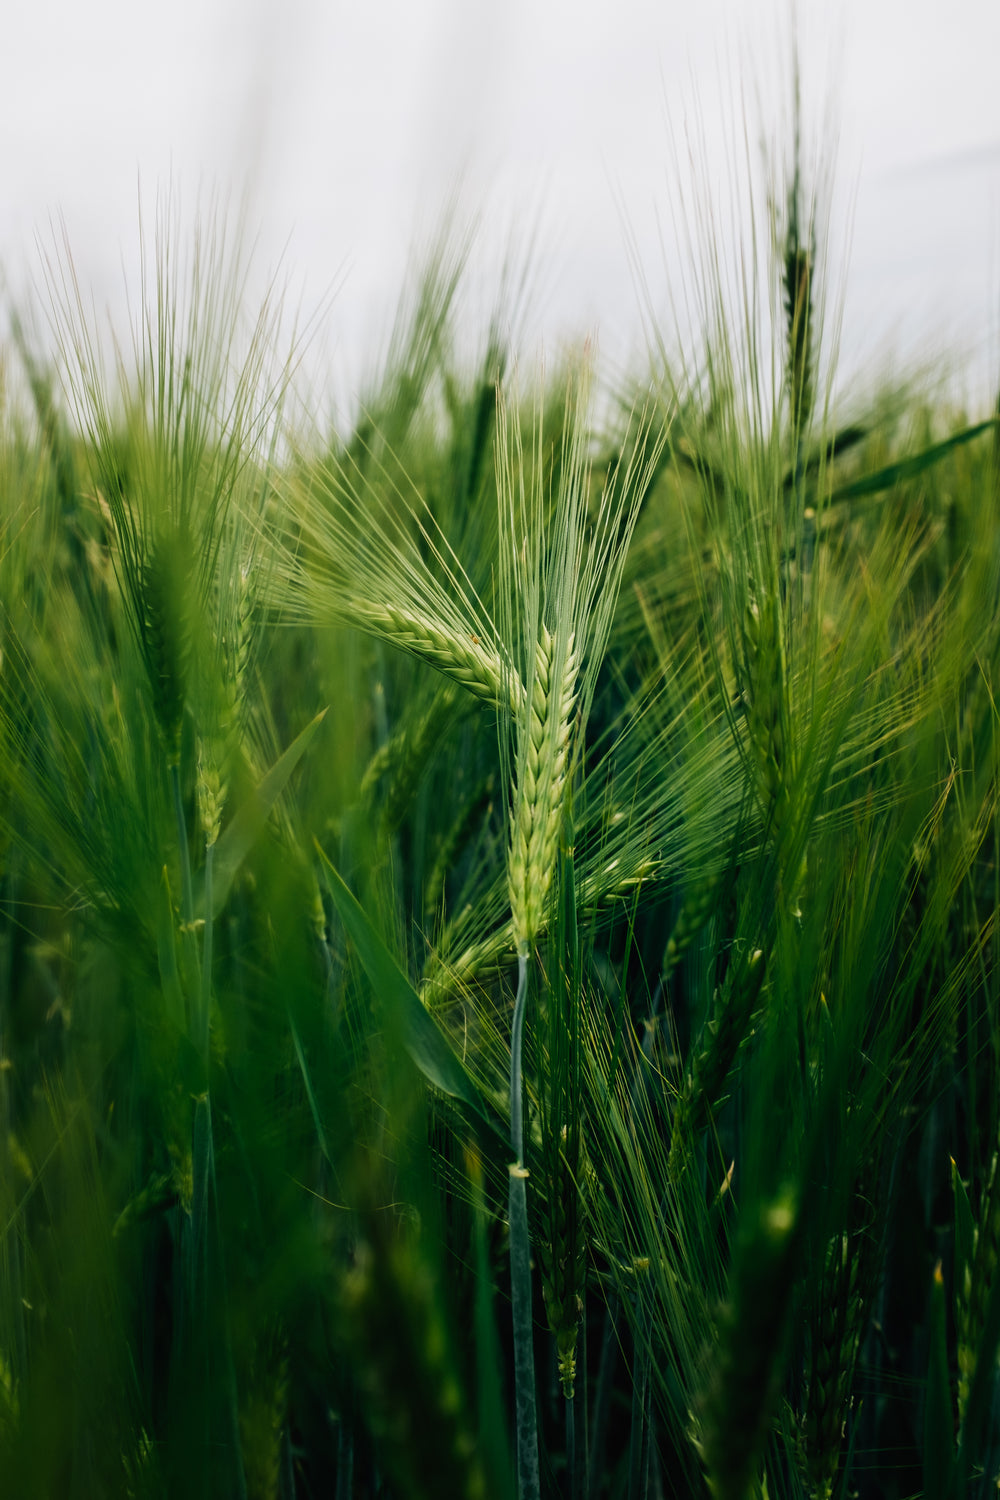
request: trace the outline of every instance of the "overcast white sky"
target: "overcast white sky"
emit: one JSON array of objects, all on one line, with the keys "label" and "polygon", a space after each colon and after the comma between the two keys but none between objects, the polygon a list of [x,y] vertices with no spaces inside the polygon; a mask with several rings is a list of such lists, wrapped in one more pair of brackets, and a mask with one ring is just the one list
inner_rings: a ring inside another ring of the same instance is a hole
[{"label": "overcast white sky", "polygon": [[[0,110],[0,263],[16,295],[28,282],[57,215],[64,216],[78,272],[101,304],[121,305],[122,265],[135,265],[139,194],[149,206],[167,182],[189,211],[206,185],[234,195],[248,189],[264,267],[280,256],[307,309],[333,287],[324,348],[341,370],[361,372],[373,334],[385,328],[416,236],[428,237],[459,182],[463,215],[481,212],[480,253],[496,259],[510,229],[537,233],[538,296],[529,336],[550,346],[569,333],[594,332],[615,357],[639,342],[641,322],[625,239],[633,234],[643,271],[665,318],[679,263],[673,228],[688,132],[702,139],[701,179],[724,181],[743,168],[731,141],[745,113],[774,137],[788,113],[789,0],[489,0],[176,0],[168,7],[131,0],[37,0],[7,10]],[[832,243],[846,245],[854,206],[844,350],[954,346],[971,352],[979,381],[1000,371],[1000,2],[992,0],[800,0],[806,124],[812,140],[840,129]]]}]

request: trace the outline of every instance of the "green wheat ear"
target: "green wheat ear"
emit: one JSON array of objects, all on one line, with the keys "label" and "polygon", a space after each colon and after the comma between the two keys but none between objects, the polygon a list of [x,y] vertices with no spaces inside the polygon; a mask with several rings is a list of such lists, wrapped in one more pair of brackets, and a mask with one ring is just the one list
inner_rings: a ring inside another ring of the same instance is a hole
[{"label": "green wheat ear", "polygon": [[543,624],[536,648],[536,659],[515,797],[508,876],[512,916],[518,952],[528,952],[544,923],[569,779],[569,763],[578,671],[572,630],[564,641],[557,641]]},{"label": "green wheat ear", "polygon": [[814,402],[813,379],[813,270],[814,254],[812,248],[799,243],[797,214],[789,227],[783,271],[788,351],[788,371],[792,430],[798,440],[810,420]]},{"label": "green wheat ear", "polygon": [[363,631],[421,660],[500,712],[518,714],[524,698],[521,680],[466,572],[420,496],[387,495],[375,487],[374,480],[346,459],[306,480],[284,484],[284,505],[269,534],[272,561],[265,596],[287,622],[346,625]]},{"label": "green wheat ear", "polygon": [[502,719],[500,726],[501,763],[512,800],[507,881],[518,953],[527,954],[544,925],[565,801],[581,748],[598,675],[605,654],[628,551],[640,507],[654,476],[666,434],[642,415],[624,460],[613,470],[594,511],[590,502],[591,480],[587,425],[590,374],[583,365],[569,386],[560,449],[554,456],[545,452],[543,412],[539,405],[528,433],[523,430],[521,415],[502,389],[498,397],[497,482],[501,540],[498,624],[502,653],[512,661],[514,678],[525,686],[512,732]]}]

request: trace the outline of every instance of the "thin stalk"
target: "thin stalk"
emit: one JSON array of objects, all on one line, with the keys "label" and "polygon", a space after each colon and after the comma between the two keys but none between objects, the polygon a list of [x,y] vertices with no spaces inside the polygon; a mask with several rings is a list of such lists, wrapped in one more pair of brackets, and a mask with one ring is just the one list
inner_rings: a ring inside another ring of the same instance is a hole
[{"label": "thin stalk", "polygon": [[637,1293],[635,1310],[634,1359],[630,1443],[628,1500],[646,1500],[649,1486],[649,1417],[650,1369],[648,1315]]},{"label": "thin stalk", "polygon": [[[206,1399],[212,1386],[208,1346],[203,1342],[209,1314],[209,1288],[211,1276],[210,1211],[214,1185],[214,1149],[208,1071],[210,997],[213,944],[212,895],[214,844],[207,844],[205,870],[206,917],[199,987],[190,1022],[193,1041],[204,1066],[203,1092],[196,1098],[192,1131],[192,1193],[190,1218],[187,1228],[186,1273],[189,1326],[199,1342],[199,1362],[203,1366]],[[170,764],[170,777],[177,833],[182,889],[182,915],[190,958],[194,949],[194,901],[189,846],[181,792],[179,763],[175,760]],[[238,1480],[237,1495],[245,1495],[238,1441],[234,1451]],[[210,1424],[205,1427],[205,1450],[208,1454],[211,1442]],[[204,1403],[205,1424],[210,1423],[208,1399]],[[235,1401],[235,1381],[229,1380],[231,1400]],[[197,964],[193,958],[189,973],[193,979]]]},{"label": "thin stalk", "polygon": [[526,1196],[526,1170],[515,1162],[510,1168],[509,1213],[516,1407],[518,1485],[520,1500],[539,1500],[540,1489],[533,1339],[530,1254]]},{"label": "thin stalk", "polygon": [[567,1470],[569,1478],[570,1494],[575,1495],[577,1490],[576,1435],[575,1412],[575,1397],[564,1401],[565,1411],[565,1433]]},{"label": "thin stalk", "polygon": [[592,1421],[592,1440],[587,1458],[588,1466],[587,1494],[590,1500],[597,1500],[601,1490],[615,1368],[617,1360],[618,1346],[617,1326],[618,1320],[618,1299],[614,1298],[606,1310]]},{"label": "thin stalk", "polygon": [[213,877],[215,841],[206,844],[204,876],[205,919],[203,945],[200,1008],[197,1030],[197,1044],[203,1058],[207,1063],[209,1048],[209,1027],[214,923],[213,914]]},{"label": "thin stalk", "polygon": [[518,958],[518,979],[511,1038],[511,1142],[516,1159],[510,1166],[509,1215],[511,1286],[515,1375],[518,1485],[520,1500],[540,1500],[540,1486],[533,1344],[531,1266],[526,1194],[527,1172],[524,1166],[524,1140],[522,1084],[522,1051],[527,992],[528,953],[522,952]]},{"label": "thin stalk", "polygon": [[[588,1407],[586,1329],[587,1323],[585,1310],[580,1319],[578,1342],[578,1374],[574,1396],[566,1402],[567,1463],[569,1468],[571,1500],[583,1500],[587,1492],[589,1449],[587,1421]],[[576,1415],[578,1406],[581,1418],[581,1430],[577,1432]]]},{"label": "thin stalk", "polygon": [[518,981],[512,1025],[510,1080],[511,1142],[517,1165],[524,1168],[522,1054],[527,995],[527,953],[518,953]]},{"label": "thin stalk", "polygon": [[182,887],[182,914],[185,925],[190,928],[194,921],[194,903],[188,839],[181,792],[179,763],[175,759],[170,766],[170,776],[179,850]]}]

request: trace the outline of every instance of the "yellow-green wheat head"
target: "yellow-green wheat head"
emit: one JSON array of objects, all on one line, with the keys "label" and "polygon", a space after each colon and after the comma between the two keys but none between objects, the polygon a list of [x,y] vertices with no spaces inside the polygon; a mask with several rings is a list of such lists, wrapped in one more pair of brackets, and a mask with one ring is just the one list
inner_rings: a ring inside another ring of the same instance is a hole
[{"label": "yellow-green wheat head", "polygon": [[536,405],[526,442],[519,410],[501,390],[498,410],[497,483],[500,523],[499,636],[525,689],[509,723],[503,716],[500,725],[501,754],[511,799],[508,883],[515,941],[520,954],[527,954],[544,925],[561,826],[588,713],[609,634],[630,539],[664,437],[641,418],[634,439],[599,491],[593,480],[589,451],[587,368],[583,365],[570,387],[559,435],[551,439],[540,403]]}]

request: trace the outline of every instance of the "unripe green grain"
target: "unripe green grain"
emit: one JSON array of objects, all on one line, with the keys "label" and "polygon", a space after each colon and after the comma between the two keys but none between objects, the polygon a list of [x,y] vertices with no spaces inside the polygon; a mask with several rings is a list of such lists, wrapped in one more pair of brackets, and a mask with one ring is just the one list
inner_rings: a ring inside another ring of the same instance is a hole
[{"label": "unripe green grain", "polygon": [[582,1208],[578,1183],[580,1169],[579,1150],[575,1164],[568,1159],[568,1152],[573,1148],[565,1125],[555,1140],[547,1131],[542,1144],[544,1194],[539,1209],[540,1230],[537,1243],[543,1298],[550,1328],[556,1339],[558,1371],[563,1393],[567,1400],[574,1399],[577,1343],[586,1265],[585,1245],[582,1229]]},{"label": "unripe green grain", "polygon": [[707,1023],[701,1046],[690,1067],[675,1108],[670,1155],[670,1171],[677,1171],[688,1158],[694,1138],[709,1124],[713,1111],[718,1105],[742,1044],[747,1035],[766,972],[765,953],[760,948],[733,966],[724,988],[716,991],[711,1019]]},{"label": "unripe green grain", "polygon": [[549,890],[556,859],[565,797],[578,668],[572,631],[561,653],[556,651],[557,639],[542,625],[537,647],[529,711],[522,721],[508,879],[514,931],[519,952],[527,952],[544,923]]},{"label": "unripe green grain", "polygon": [[220,772],[217,761],[210,748],[203,743],[199,749],[196,789],[199,818],[206,847],[212,847],[218,840],[228,787]]},{"label": "unripe green grain", "polygon": [[465,637],[429,616],[407,608],[366,602],[357,606],[356,623],[407,651],[449,676],[483,701],[514,713],[519,710],[523,695],[519,680],[497,651],[488,647],[474,632]]}]

